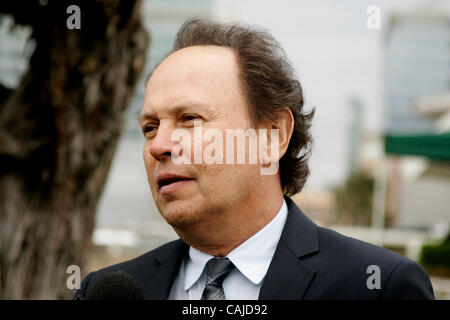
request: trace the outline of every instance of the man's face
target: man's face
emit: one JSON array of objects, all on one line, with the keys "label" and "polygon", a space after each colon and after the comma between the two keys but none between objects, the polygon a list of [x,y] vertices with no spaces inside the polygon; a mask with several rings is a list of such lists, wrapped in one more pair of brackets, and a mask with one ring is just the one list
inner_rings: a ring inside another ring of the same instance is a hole
[{"label": "man's face", "polygon": [[[175,129],[187,129],[193,136],[195,120],[201,120],[203,132],[209,129],[219,129],[226,138],[225,130],[241,128],[245,130],[251,127],[246,100],[241,89],[237,61],[232,49],[213,46],[193,46],[176,51],[163,61],[155,70],[147,84],[141,118],[141,124],[146,140],[143,155],[149,183],[155,202],[160,212],[169,224],[179,229],[201,224],[206,228],[212,222],[225,222],[227,213],[240,207],[250,200],[253,190],[258,187],[257,182],[260,175],[259,165],[254,164],[216,164],[194,164],[175,164],[171,157],[172,148],[179,143],[170,139]],[[203,142],[203,149],[212,142]],[[195,151],[191,150],[192,158]]]}]

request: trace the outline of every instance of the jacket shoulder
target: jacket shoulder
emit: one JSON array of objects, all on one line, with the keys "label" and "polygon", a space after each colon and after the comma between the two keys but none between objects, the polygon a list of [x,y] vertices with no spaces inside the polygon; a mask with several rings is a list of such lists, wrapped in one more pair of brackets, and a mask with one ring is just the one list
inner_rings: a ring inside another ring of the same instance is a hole
[{"label": "jacket shoulder", "polygon": [[416,262],[385,248],[343,235],[333,230],[318,226],[318,238],[320,250],[319,254],[305,261],[316,270],[318,283],[328,283],[330,289],[328,298],[335,298],[339,296],[343,299],[433,299],[434,297],[430,280],[424,269]]},{"label": "jacket shoulder", "polygon": [[135,275],[140,271],[143,266],[147,267],[156,261],[157,257],[164,256],[165,253],[170,252],[175,245],[179,242],[179,240],[175,240],[156,248],[141,255],[135,258],[122,262],[100,269],[94,273],[102,275],[106,273],[120,271],[126,272],[131,275]]},{"label": "jacket shoulder", "polygon": [[411,260],[397,253],[390,250],[358,239],[343,235],[333,230],[326,228],[318,227],[318,239],[321,253],[323,251],[329,254],[331,254],[337,258],[337,254],[343,254],[343,257],[351,257],[353,263],[362,263],[377,262],[383,265],[392,267],[397,264],[403,261]]},{"label": "jacket shoulder", "polygon": [[166,254],[172,251],[176,246],[180,244],[181,240],[174,240],[132,259],[109,266],[99,269],[88,274],[83,280],[80,287],[75,294],[74,299],[83,299],[96,282],[104,275],[108,273],[121,271],[129,274],[138,280],[138,281],[152,275],[158,262],[158,258],[164,258]]}]

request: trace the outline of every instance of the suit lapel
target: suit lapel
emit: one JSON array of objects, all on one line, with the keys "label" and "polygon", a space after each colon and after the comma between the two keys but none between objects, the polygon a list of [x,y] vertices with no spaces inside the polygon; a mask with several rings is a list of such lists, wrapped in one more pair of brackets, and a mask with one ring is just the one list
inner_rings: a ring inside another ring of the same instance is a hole
[{"label": "suit lapel", "polygon": [[319,250],[317,235],[317,226],[305,216],[290,198],[285,197],[288,208],[288,217],[276,250],[261,288],[259,298],[261,300],[274,300],[278,299],[289,300],[295,300],[303,298],[315,276],[315,271],[305,264],[302,259],[309,255],[316,254]]},{"label": "suit lapel", "polygon": [[181,240],[176,240],[171,244],[155,258],[156,270],[151,281],[145,281],[150,285],[144,289],[146,299],[159,300],[166,300],[169,294],[174,280],[179,270],[182,261],[188,251],[188,245]]},{"label": "suit lapel", "polygon": [[[288,216],[279,242],[261,288],[259,298],[261,300],[274,300],[278,299],[293,300],[302,299],[307,291],[315,276],[315,271],[305,264],[302,260],[308,256],[315,254],[319,251],[317,235],[317,226],[305,216],[290,198],[285,197],[288,208]],[[157,255],[154,262],[155,266],[155,270],[149,280],[144,282],[148,284],[144,289],[146,299],[155,299],[162,300],[167,299],[183,258],[187,255],[189,246],[180,239],[171,243]]]}]

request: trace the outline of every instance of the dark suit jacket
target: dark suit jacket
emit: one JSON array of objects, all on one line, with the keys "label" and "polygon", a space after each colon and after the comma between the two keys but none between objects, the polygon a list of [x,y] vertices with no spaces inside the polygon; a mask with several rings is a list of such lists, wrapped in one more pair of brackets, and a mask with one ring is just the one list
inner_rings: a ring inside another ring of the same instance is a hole
[{"label": "dark suit jacket", "polygon": [[[285,197],[288,208],[288,217],[279,242],[260,291],[259,300],[284,299],[289,300],[304,299],[434,299],[433,290],[428,276],[422,267],[417,263],[386,249],[344,236],[334,231],[318,226],[305,216],[292,200]],[[134,259],[105,268],[87,275],[73,298],[83,298],[101,276],[108,272],[121,271],[128,273],[137,279],[144,291],[146,299],[166,299],[179,269],[181,261],[188,254],[188,245],[181,240],[175,240]],[[367,279],[372,276],[373,270],[368,273],[367,268],[372,265],[378,266],[380,271],[380,288],[368,289]]]}]

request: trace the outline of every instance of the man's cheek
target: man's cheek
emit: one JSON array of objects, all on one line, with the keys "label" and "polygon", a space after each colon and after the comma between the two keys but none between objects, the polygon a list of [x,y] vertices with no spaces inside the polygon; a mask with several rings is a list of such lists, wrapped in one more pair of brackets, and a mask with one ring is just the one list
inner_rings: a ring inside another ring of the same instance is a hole
[{"label": "man's cheek", "polygon": [[143,157],[144,163],[144,165],[147,171],[148,174],[150,170],[153,170],[154,164],[152,164],[153,157],[150,154],[148,148],[144,147]]}]

